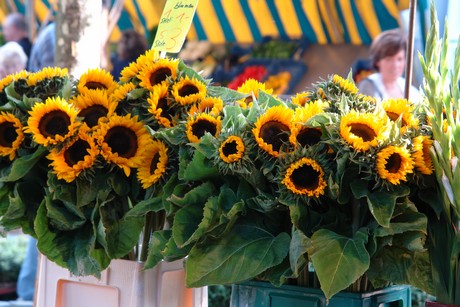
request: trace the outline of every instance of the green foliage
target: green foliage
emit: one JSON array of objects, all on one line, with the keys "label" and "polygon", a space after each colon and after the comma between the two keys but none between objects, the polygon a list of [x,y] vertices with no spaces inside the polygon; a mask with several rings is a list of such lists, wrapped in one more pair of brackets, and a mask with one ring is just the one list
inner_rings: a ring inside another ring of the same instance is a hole
[{"label": "green foliage", "polygon": [[424,88],[427,100],[428,116],[432,123],[433,145],[431,156],[435,170],[437,185],[435,193],[436,197],[428,198],[420,197],[422,203],[426,204],[431,210],[427,212],[428,220],[428,246],[430,259],[433,288],[430,293],[436,296],[437,301],[444,304],[460,305],[460,276],[459,272],[460,260],[460,232],[459,228],[460,214],[460,167],[458,160],[460,153],[460,119],[458,114],[460,109],[459,79],[460,63],[460,43],[456,48],[453,63],[449,63],[447,55],[449,46],[447,21],[443,37],[439,32],[439,25],[434,4],[431,4],[431,27],[428,34],[426,50],[424,56],[419,54],[422,69],[425,77]]},{"label": "green foliage", "polygon": [[7,282],[16,282],[19,274],[20,268],[25,256],[28,239],[26,236],[9,234],[7,237],[0,237],[0,283]]}]

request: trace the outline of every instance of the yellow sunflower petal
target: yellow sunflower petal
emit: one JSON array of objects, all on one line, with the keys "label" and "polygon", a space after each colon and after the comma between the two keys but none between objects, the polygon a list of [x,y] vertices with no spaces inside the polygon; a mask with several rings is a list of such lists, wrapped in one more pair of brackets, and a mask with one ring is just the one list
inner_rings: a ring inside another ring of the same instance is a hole
[{"label": "yellow sunflower petal", "polygon": [[286,171],[282,184],[284,184],[288,190],[297,195],[304,195],[317,198],[324,194],[327,186],[325,179],[325,173],[319,164],[314,160],[310,158],[304,157],[290,165]]},{"label": "yellow sunflower petal", "polygon": [[181,79],[172,85],[172,95],[175,101],[181,105],[184,106],[190,105],[198,102],[205,98],[207,91],[206,85],[202,82],[197,79],[193,78],[191,80],[188,76],[184,76],[186,77]]},{"label": "yellow sunflower petal", "polygon": [[48,159],[52,161],[50,165],[53,167],[53,173],[56,174],[58,179],[62,179],[69,183],[74,181],[79,175],[83,171],[91,168],[93,165],[99,152],[94,140],[88,133],[88,129],[82,128],[79,132],[78,137],[65,145],[61,150],[53,149],[47,156]]},{"label": "yellow sunflower petal", "polygon": [[192,143],[196,143],[200,141],[201,137],[205,135],[208,131],[212,136],[217,137],[219,136],[221,128],[221,117],[215,117],[211,115],[205,113],[201,113],[196,116],[190,116],[186,124],[186,133],[188,140]]},{"label": "yellow sunflower petal", "polygon": [[252,131],[256,140],[256,141],[260,148],[269,154],[274,157],[278,157],[284,146],[289,143],[292,126],[291,120],[293,115],[293,110],[283,106],[276,106],[270,108],[258,118]]},{"label": "yellow sunflower petal", "polygon": [[0,156],[8,156],[10,160],[13,160],[16,156],[17,151],[24,140],[23,127],[20,121],[14,115],[10,113],[2,112],[0,115]]},{"label": "yellow sunflower petal", "polygon": [[78,110],[63,99],[58,97],[56,98],[49,98],[43,103],[38,103],[34,105],[31,111],[29,111],[28,125],[25,129],[25,133],[31,133],[35,142],[44,146],[55,145],[63,142],[67,139],[75,134],[80,124],[77,119]]},{"label": "yellow sunflower petal", "polygon": [[141,164],[138,168],[137,176],[143,187],[145,189],[160,181],[160,180],[166,172],[168,160],[168,149],[163,142],[157,140],[153,140],[149,146],[145,149],[144,154],[144,158]]},{"label": "yellow sunflower petal", "polygon": [[379,177],[386,180],[394,185],[398,185],[402,181],[407,181],[407,174],[412,173],[414,166],[414,162],[411,157],[409,150],[407,148],[394,146],[388,146],[379,151],[377,154],[376,166]]},{"label": "yellow sunflower petal", "polygon": [[125,116],[112,115],[107,122],[100,123],[100,129],[94,133],[101,148],[101,153],[107,162],[112,163],[122,168],[126,175],[129,176],[130,172],[130,168],[136,168],[141,164],[143,151],[151,140],[150,134],[142,122],[138,121],[137,116],[133,117],[129,114]]},{"label": "yellow sunflower petal", "polygon": [[376,147],[385,137],[385,122],[383,118],[379,118],[376,114],[368,113],[361,113],[353,111],[342,116],[340,124],[340,133],[344,140],[354,148],[355,150],[363,152],[368,150],[372,147]]}]

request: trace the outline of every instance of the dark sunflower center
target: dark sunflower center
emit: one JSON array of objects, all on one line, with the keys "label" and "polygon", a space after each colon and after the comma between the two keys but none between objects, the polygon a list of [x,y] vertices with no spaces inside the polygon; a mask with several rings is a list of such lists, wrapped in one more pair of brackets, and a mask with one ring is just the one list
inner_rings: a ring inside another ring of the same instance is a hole
[{"label": "dark sunflower center", "polygon": [[167,98],[165,97],[163,97],[158,100],[157,108],[161,108],[161,117],[172,119],[172,114],[171,114],[173,110],[168,104],[167,102]]},{"label": "dark sunflower center", "polygon": [[253,96],[252,95],[247,97],[244,99],[244,101],[247,105],[248,104],[252,102],[253,102]]},{"label": "dark sunflower center", "polygon": [[315,170],[309,165],[303,165],[292,172],[291,179],[295,187],[300,190],[304,189],[311,190],[315,190],[319,185],[319,173]]},{"label": "dark sunflower center", "polygon": [[55,137],[53,136],[58,135],[65,136],[69,131],[69,126],[71,122],[68,114],[63,111],[59,110],[54,110],[44,115],[41,119],[38,127],[41,134],[45,137]]},{"label": "dark sunflower center", "polygon": [[260,129],[260,136],[266,144],[271,144],[274,151],[279,151],[282,145],[288,142],[289,138],[289,128],[288,126],[277,121],[269,121],[263,125]]},{"label": "dark sunflower center", "polygon": [[79,112],[79,116],[84,118],[84,121],[90,128],[96,126],[98,123],[99,118],[103,117],[107,117],[108,111],[104,106],[100,105],[94,105],[84,109]]},{"label": "dark sunflower center", "polygon": [[198,120],[192,127],[192,133],[198,138],[200,138],[207,132],[214,136],[216,135],[217,129],[216,125],[214,123],[204,119],[200,120]]},{"label": "dark sunflower center", "polygon": [[237,147],[237,143],[236,141],[233,141],[225,143],[222,149],[223,154],[227,157],[233,154],[237,154],[238,152]]},{"label": "dark sunflower center", "polygon": [[18,136],[18,135],[14,126],[13,123],[9,122],[5,122],[1,124],[0,125],[0,146],[5,147],[12,147],[13,142],[15,141]]},{"label": "dark sunflower center", "polygon": [[197,87],[194,85],[192,84],[188,84],[184,86],[178,91],[179,96],[183,97],[199,93],[199,91]]},{"label": "dark sunflower center", "polygon": [[150,79],[151,85],[155,85],[159,84],[163,81],[167,79],[168,77],[172,75],[171,69],[166,67],[162,68],[160,68],[155,71],[150,75]]},{"label": "dark sunflower center", "polygon": [[136,154],[138,147],[136,134],[131,130],[121,126],[117,126],[112,128],[108,131],[106,136],[105,141],[111,149],[113,153],[116,153],[120,156],[128,159],[132,157]]},{"label": "dark sunflower center", "polygon": [[[393,121],[396,121],[399,117],[400,115],[396,113],[387,111],[386,113],[389,118]],[[407,124],[404,119],[402,119],[401,124],[402,126],[406,126]]]},{"label": "dark sunflower center", "polygon": [[322,134],[320,130],[311,128],[305,128],[300,131],[300,132],[297,137],[297,140],[299,144],[303,147],[308,147],[316,144],[320,141]]},{"label": "dark sunflower center", "polygon": [[75,142],[65,151],[64,156],[65,161],[67,165],[72,166],[76,164],[80,161],[83,161],[85,156],[89,154],[87,150],[91,148],[88,142],[80,139]]},{"label": "dark sunflower center", "polygon": [[85,86],[86,87],[89,89],[99,89],[103,90],[107,89],[107,86],[105,84],[98,82],[92,81],[90,81],[86,83]]},{"label": "dark sunflower center", "polygon": [[150,166],[150,174],[154,174],[154,173],[158,167],[159,159],[160,159],[160,155],[161,154],[157,153],[153,156]]},{"label": "dark sunflower center", "polygon": [[368,126],[364,124],[359,123],[355,123],[351,125],[351,129],[350,132],[355,135],[362,138],[364,142],[368,142],[373,140],[377,136],[374,130],[372,129]]},{"label": "dark sunflower center", "polygon": [[402,160],[400,155],[396,153],[394,153],[387,159],[386,168],[389,173],[397,173],[399,170],[400,169]]}]

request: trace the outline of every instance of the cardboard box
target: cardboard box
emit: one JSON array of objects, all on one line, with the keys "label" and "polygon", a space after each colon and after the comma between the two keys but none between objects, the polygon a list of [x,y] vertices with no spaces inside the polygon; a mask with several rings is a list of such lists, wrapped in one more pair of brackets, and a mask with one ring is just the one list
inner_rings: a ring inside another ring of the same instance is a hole
[{"label": "cardboard box", "polygon": [[158,307],[162,306],[173,307],[208,307],[207,287],[199,288],[186,288],[183,260],[171,262],[163,262],[153,269],[142,271],[143,264],[135,261],[119,260],[113,260],[108,269],[102,272],[100,279],[90,276],[74,276],[67,270],[57,265],[41,255],[38,270],[36,296],[36,307],[124,307]]}]

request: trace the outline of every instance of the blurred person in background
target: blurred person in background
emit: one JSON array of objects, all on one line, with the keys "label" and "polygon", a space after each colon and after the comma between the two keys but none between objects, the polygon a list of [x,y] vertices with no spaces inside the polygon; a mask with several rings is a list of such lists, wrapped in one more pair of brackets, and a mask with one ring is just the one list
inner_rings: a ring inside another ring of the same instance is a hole
[{"label": "blurred person in background", "polygon": [[31,50],[31,54],[29,59],[28,70],[31,72],[36,72],[46,67],[54,67],[55,52],[56,30],[54,22],[49,23],[51,24],[46,25],[43,29],[38,35],[33,45]]},{"label": "blurred person in background", "polygon": [[0,47],[0,79],[12,74],[19,72],[26,69],[27,62],[28,58],[22,48],[18,43],[14,42],[9,42]]},{"label": "blurred person in background", "polygon": [[146,38],[144,36],[133,29],[127,29],[122,32],[121,37],[117,44],[116,54],[112,58],[112,63],[113,67],[111,73],[118,82],[120,75],[121,71],[132,62],[134,61],[148,49],[147,42]]},{"label": "blurred person in background", "polygon": [[[407,39],[403,32],[399,29],[392,29],[380,33],[373,41],[370,48],[370,56],[371,64],[377,72],[370,75],[359,83],[358,87],[361,93],[378,98],[380,100],[392,98],[404,98],[405,83],[406,81],[403,76],[406,66],[406,57]],[[411,86],[409,99],[414,102],[420,101],[421,97],[419,91],[413,86]]]},{"label": "blurred person in background", "polygon": [[29,58],[32,46],[31,42],[28,35],[28,24],[24,15],[20,13],[15,12],[7,15],[4,21],[2,26],[3,30],[3,35],[6,42],[15,42],[19,44],[22,48],[27,57]]}]

